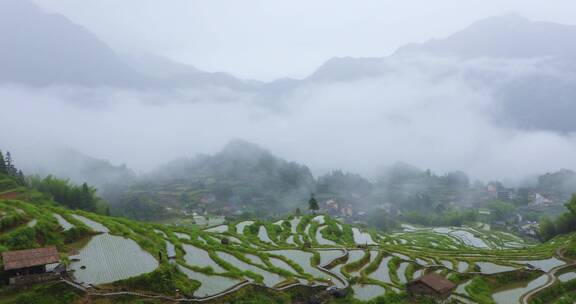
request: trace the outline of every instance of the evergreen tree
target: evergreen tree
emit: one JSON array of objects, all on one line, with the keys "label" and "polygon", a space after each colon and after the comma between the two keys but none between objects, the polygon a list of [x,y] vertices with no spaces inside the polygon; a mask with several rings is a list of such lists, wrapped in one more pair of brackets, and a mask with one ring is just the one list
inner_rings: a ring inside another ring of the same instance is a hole
[{"label": "evergreen tree", "polygon": [[6,165],[4,158],[4,157],[1,151],[0,152],[0,174],[6,174],[8,173]]},{"label": "evergreen tree", "polygon": [[26,180],[24,175],[22,171],[20,170],[18,170],[17,176],[17,180],[19,184],[24,186],[25,184],[26,186]]},{"label": "evergreen tree", "polygon": [[80,208],[86,210],[90,210],[92,206],[92,203],[90,190],[87,184],[88,183],[83,183],[81,188],[80,199]]},{"label": "evergreen tree", "polygon": [[309,202],[309,209],[313,211],[311,212],[317,213],[315,212],[319,210],[319,206],[317,201],[314,196],[314,194],[312,194],[310,199]]},{"label": "evergreen tree", "polygon": [[5,161],[5,165],[7,173],[8,174],[13,176],[16,174],[16,170],[12,162],[12,158],[10,152],[6,152]]},{"label": "evergreen tree", "polygon": [[295,212],[296,217],[297,216],[301,216],[301,212],[300,208],[297,208]]}]

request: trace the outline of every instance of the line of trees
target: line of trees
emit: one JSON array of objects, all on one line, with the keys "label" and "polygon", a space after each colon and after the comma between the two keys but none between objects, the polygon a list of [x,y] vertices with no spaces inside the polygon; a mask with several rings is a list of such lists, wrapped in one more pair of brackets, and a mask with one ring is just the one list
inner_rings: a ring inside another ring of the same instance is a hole
[{"label": "line of trees", "polygon": [[24,175],[22,171],[17,169],[15,166],[13,162],[11,153],[9,151],[4,155],[1,150],[0,153],[0,175],[7,175],[12,178],[21,185],[25,185],[25,180]]},{"label": "line of trees", "polygon": [[72,209],[79,209],[94,212],[109,214],[109,210],[107,204],[102,201],[96,194],[96,189],[89,186],[85,183],[78,185],[73,184],[68,180],[59,179],[53,176],[49,176],[42,178],[35,176],[29,177],[29,183],[30,187],[49,196],[58,203]]}]

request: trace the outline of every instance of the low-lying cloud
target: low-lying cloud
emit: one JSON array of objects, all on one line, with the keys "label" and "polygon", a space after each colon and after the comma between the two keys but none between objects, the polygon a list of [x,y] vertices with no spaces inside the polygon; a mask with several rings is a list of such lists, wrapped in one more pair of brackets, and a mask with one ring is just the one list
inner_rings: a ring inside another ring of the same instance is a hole
[{"label": "low-lying cloud", "polygon": [[[451,60],[419,61],[412,62],[397,59],[381,77],[344,82],[308,83],[291,92],[280,112],[251,101],[251,96],[219,90],[164,92],[143,92],[106,88],[49,87],[40,89],[13,85],[0,87],[0,148],[14,151],[18,161],[30,163],[45,161],[43,152],[46,147],[63,147],[76,149],[91,156],[108,159],[115,163],[125,163],[136,170],[145,171],[178,157],[219,151],[230,139],[239,138],[254,142],[282,157],[306,164],[316,173],[338,168],[373,176],[384,166],[401,161],[439,172],[460,169],[480,179],[513,178],[565,168],[576,168],[576,140],[572,135],[538,130],[521,130],[495,122],[494,118],[502,108],[488,86],[471,79],[470,75],[479,73],[488,77],[501,77],[534,72],[540,62],[516,62],[505,65],[501,62],[460,62]],[[226,97],[224,101],[213,94]]]}]

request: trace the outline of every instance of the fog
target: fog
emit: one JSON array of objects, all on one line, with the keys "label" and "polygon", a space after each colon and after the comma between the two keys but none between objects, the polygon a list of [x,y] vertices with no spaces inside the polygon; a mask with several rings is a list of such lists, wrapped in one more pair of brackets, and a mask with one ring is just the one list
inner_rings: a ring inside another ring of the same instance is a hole
[{"label": "fog", "polygon": [[220,89],[165,91],[140,91],[112,88],[86,88],[55,86],[35,88],[18,85],[4,85],[0,90],[3,110],[0,114],[0,140],[3,149],[11,150],[27,168],[49,160],[47,148],[72,148],[94,157],[108,159],[117,164],[125,164],[139,172],[147,172],[159,165],[178,157],[217,152],[231,139],[239,138],[256,143],[281,157],[308,165],[316,175],[332,169],[342,169],[374,177],[382,167],[401,161],[438,172],[463,170],[476,179],[517,179],[562,168],[576,168],[576,140],[571,133],[521,129],[494,121],[501,107],[490,88],[470,80],[470,73],[497,73],[499,79],[541,71],[539,61],[529,60],[505,61],[491,60],[461,61],[454,59],[400,57],[391,59],[387,63],[388,72],[379,77],[345,82],[312,82],[302,85],[280,99],[264,103],[250,94],[225,92],[234,95],[233,101],[215,102],[215,97],[224,94]]},{"label": "fog", "polygon": [[[225,22],[216,13],[224,3],[176,2],[169,4],[151,1],[135,8],[135,2],[125,1],[111,15],[86,13],[111,9],[111,1],[96,2],[0,0],[0,149],[13,151],[17,164],[31,174],[57,159],[56,167],[64,167],[56,150],[69,149],[144,173],[176,158],[220,151],[230,140],[241,139],[255,143],[280,157],[309,166],[316,175],[338,168],[373,178],[385,167],[400,161],[440,173],[461,169],[474,178],[515,180],[564,168],[576,170],[576,125],[572,116],[576,91],[576,26],[536,21],[517,15],[499,14],[511,10],[557,22],[569,21],[571,3],[560,2],[553,8],[543,8],[539,2],[495,1],[483,10],[460,9],[461,14],[441,10],[453,0],[446,0],[417,19],[410,5],[394,5],[381,16],[364,7],[358,9],[358,15],[348,16],[349,3],[337,2],[329,13],[316,3],[307,10],[295,4],[276,7],[256,1],[230,7],[246,13],[241,23],[236,17]],[[221,65],[202,64],[205,52],[224,52],[212,58]],[[399,16],[395,35],[386,35],[395,23],[385,25],[390,15]],[[301,78],[266,81],[269,76],[297,75]],[[311,26],[318,17],[326,17],[324,27]],[[479,13],[500,15],[474,22]],[[303,21],[288,28],[285,22],[300,17]],[[418,44],[406,44],[440,36],[444,38]],[[174,53],[185,53],[196,60],[184,60]],[[240,76],[262,76],[260,81],[247,80]],[[227,42],[222,45],[210,45],[211,38]],[[453,17],[434,26],[427,26],[447,16]],[[381,4],[370,2],[373,8],[383,10]],[[135,14],[124,20],[120,18],[133,10]],[[264,19],[270,22],[270,28],[261,26]],[[233,74],[209,72],[223,69]],[[144,21],[157,8],[154,18]],[[355,23],[364,15],[366,23]],[[191,44],[202,44],[197,52]]]},{"label": "fog", "polygon": [[62,13],[75,22],[87,27],[118,51],[138,54],[142,52],[155,53],[211,71],[225,71],[241,77],[268,80],[283,77],[304,77],[313,72],[320,64],[334,56],[372,57],[389,55],[402,45],[447,36],[482,18],[509,13],[520,14],[534,20],[541,20],[574,25],[576,7],[572,0],[556,0],[553,5],[545,1],[535,0],[437,0],[432,3],[424,3],[418,0],[367,0],[360,2],[344,0],[307,0],[277,1],[247,0],[241,2],[221,0],[204,1],[188,0],[171,0],[169,4],[156,0],[33,0],[49,11]]}]

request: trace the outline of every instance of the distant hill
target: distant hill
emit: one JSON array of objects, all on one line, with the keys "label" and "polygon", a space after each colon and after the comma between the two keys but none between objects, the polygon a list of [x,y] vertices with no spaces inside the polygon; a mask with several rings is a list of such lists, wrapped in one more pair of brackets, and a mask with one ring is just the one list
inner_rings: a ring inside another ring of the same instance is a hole
[{"label": "distant hill", "polygon": [[114,165],[107,160],[95,158],[74,150],[68,149],[61,149],[53,150],[45,149],[43,156],[33,160],[32,163],[24,164],[23,168],[29,174],[38,174],[42,176],[53,175],[62,178],[66,178],[76,183],[88,183],[101,189],[111,185],[125,184],[133,182],[137,177],[134,171],[123,165]]},{"label": "distant hill", "polygon": [[27,0],[0,0],[0,7],[0,67],[0,82],[14,82],[35,85],[64,84],[69,83],[81,85],[108,85],[129,86],[146,83],[146,78],[137,73],[119,59],[113,50],[86,29],[73,23],[62,15],[48,14]]},{"label": "distant hill", "polygon": [[223,211],[228,213],[236,211],[245,212],[254,212],[266,214],[291,210],[298,204],[305,204],[310,195],[315,190],[315,181],[309,169],[303,165],[281,159],[254,144],[239,140],[235,140],[230,143],[220,152],[212,156],[204,155],[189,159],[181,159],[175,160],[159,168],[141,179],[139,183],[132,187],[132,193],[142,194],[158,203],[178,208],[184,207],[191,210],[202,210]]}]

